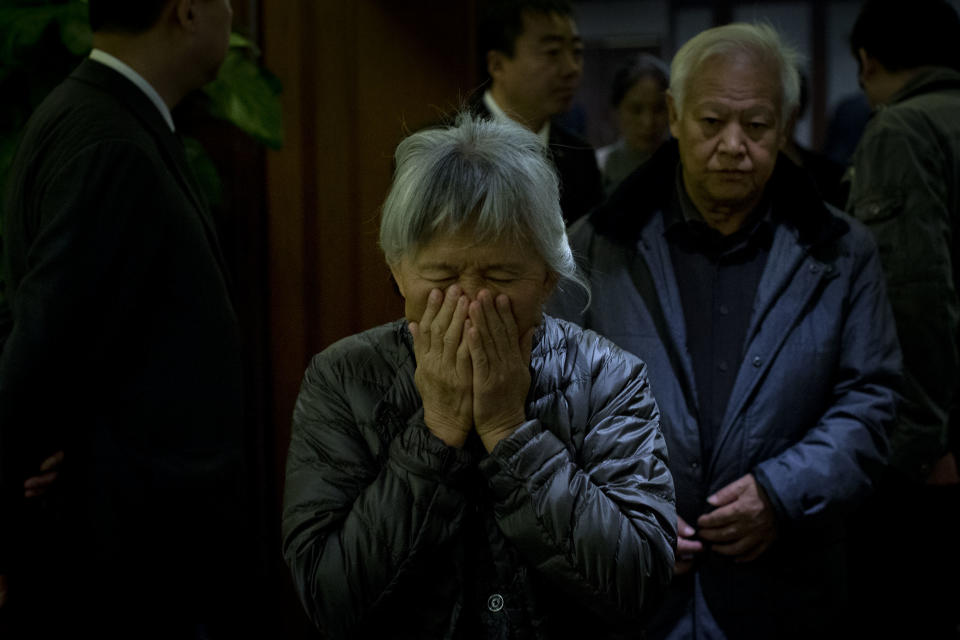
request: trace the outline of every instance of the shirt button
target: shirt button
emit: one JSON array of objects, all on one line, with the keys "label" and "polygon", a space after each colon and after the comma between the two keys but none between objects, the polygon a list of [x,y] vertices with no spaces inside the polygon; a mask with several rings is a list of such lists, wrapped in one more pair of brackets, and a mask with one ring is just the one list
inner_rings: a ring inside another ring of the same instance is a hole
[{"label": "shirt button", "polygon": [[726,361],[723,361],[719,362],[718,367],[721,372],[726,372],[728,369],[728,365]]},{"label": "shirt button", "polygon": [[719,307],[719,313],[724,316],[728,315],[729,311],[728,307],[726,305],[722,304]]},{"label": "shirt button", "polygon": [[752,361],[752,365],[755,367],[760,367],[762,363],[762,361],[760,357],[759,356],[755,356]]},{"label": "shirt button", "polygon": [[503,597],[499,594],[494,594],[489,596],[487,604],[489,611],[494,612],[498,612],[503,609],[504,602]]},{"label": "shirt button", "polygon": [[814,274],[818,273],[819,271],[819,266],[815,264],[810,264],[809,267],[809,271]]}]

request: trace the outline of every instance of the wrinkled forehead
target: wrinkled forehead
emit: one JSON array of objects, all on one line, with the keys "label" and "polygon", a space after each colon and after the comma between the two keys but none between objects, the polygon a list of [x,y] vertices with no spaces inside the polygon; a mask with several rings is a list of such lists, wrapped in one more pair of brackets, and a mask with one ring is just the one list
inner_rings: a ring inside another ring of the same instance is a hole
[{"label": "wrinkled forehead", "polygon": [[776,61],[760,53],[742,49],[736,49],[728,51],[709,53],[702,57],[687,79],[685,89],[691,106],[696,100],[717,96],[724,96],[746,100],[750,99],[770,102],[773,107],[779,108],[783,100],[783,90],[779,67]]},{"label": "wrinkled forehead", "polygon": [[705,77],[714,77],[719,81],[724,81],[723,77],[716,78],[717,70],[734,71],[760,77],[767,81],[775,81],[779,86],[779,67],[777,61],[770,55],[764,52],[745,47],[715,47],[706,50],[690,73],[688,83],[703,81]]}]

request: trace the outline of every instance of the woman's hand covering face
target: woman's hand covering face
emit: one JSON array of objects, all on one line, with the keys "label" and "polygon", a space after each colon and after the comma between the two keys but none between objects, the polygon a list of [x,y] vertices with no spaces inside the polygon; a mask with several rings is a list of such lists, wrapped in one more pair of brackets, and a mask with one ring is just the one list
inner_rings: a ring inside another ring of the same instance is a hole
[{"label": "woman's hand covering face", "polygon": [[473,425],[472,366],[464,329],[467,318],[469,302],[458,285],[451,285],[445,294],[438,289],[430,291],[424,313],[419,322],[411,322],[409,326],[413,339],[417,364],[414,380],[423,402],[425,423],[432,432],[451,446],[462,446]]},{"label": "woman's hand covering face", "polygon": [[458,285],[451,285],[444,293],[437,289],[430,291],[422,320],[410,324],[417,364],[414,380],[423,401],[425,423],[432,432],[451,446],[462,446],[470,430],[475,429],[489,451],[525,420],[524,405],[531,381],[529,367],[535,327],[531,327],[520,337],[509,298],[502,294],[494,297],[488,290],[480,290],[475,301],[470,301]]},{"label": "woman's hand covering face", "polygon": [[524,406],[531,381],[529,369],[533,335],[536,327],[531,327],[520,337],[508,296],[501,294],[495,297],[489,291],[481,290],[469,306],[466,334],[472,364],[474,425],[488,451],[492,450],[499,440],[509,435],[526,419]]},{"label": "woman's hand covering face", "polygon": [[507,237],[479,240],[471,227],[449,234],[441,234],[389,265],[405,302],[417,363],[415,382],[422,397],[426,426],[449,445],[461,447],[471,429],[476,429],[489,450],[525,419],[524,406],[530,383],[529,366],[533,332],[542,320],[542,307],[557,280],[541,257],[527,244]]}]

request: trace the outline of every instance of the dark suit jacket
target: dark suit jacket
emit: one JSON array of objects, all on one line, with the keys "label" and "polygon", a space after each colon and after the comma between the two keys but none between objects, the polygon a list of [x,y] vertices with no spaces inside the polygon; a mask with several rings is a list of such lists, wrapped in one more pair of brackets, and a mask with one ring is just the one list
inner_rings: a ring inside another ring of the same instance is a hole
[{"label": "dark suit jacket", "polygon": [[[137,87],[110,68],[88,59],[39,106],[27,126],[8,184],[4,230],[13,326],[0,358],[0,476],[5,524],[15,512],[19,541],[4,540],[0,560],[13,575],[20,574],[47,598],[57,589],[94,607],[162,607],[169,615],[206,605],[212,594],[222,593],[226,567],[243,560],[232,556],[244,512],[240,496],[243,429],[239,332],[210,215],[189,174],[182,147],[155,107]],[[22,500],[22,481],[36,472],[41,459],[62,448],[67,457],[54,491],[42,500]],[[162,594],[163,601],[150,604],[148,594]]]},{"label": "dark suit jacket", "polygon": [[[568,226],[588,212],[602,201],[604,196],[601,176],[596,161],[595,151],[590,144],[555,122],[551,122],[549,144],[552,159],[560,179],[560,204],[565,219]],[[470,100],[471,110],[482,117],[489,118],[491,115],[482,99],[483,94],[481,90]]]}]

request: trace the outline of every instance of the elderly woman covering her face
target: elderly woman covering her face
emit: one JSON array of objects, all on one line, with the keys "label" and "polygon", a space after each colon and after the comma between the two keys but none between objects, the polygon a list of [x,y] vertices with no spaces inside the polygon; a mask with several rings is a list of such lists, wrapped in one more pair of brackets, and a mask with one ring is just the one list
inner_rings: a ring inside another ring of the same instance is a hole
[{"label": "elderly woman covering her face", "polygon": [[578,281],[559,208],[557,180],[537,136],[516,127],[461,116],[453,127],[420,131],[398,145],[394,183],[383,209],[380,242],[405,302],[406,318],[344,339],[315,356],[307,370],[296,406],[288,461],[283,519],[284,553],[305,608],[319,628],[333,638],[381,638],[634,637],[671,577],[676,520],[672,478],[644,363],[595,334],[542,314],[542,306],[558,280]]}]

